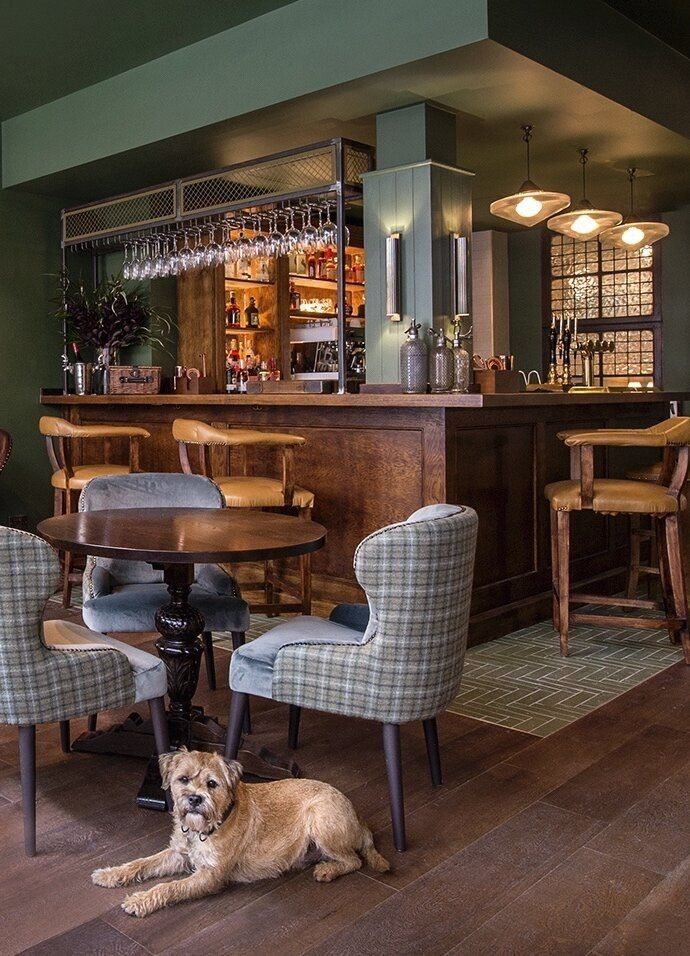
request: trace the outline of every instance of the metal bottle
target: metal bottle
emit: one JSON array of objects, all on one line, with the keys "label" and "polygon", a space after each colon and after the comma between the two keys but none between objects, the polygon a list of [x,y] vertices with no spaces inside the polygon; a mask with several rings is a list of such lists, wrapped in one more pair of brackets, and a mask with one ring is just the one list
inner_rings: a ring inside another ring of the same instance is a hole
[{"label": "metal bottle", "polygon": [[470,383],[471,365],[469,353],[463,344],[463,339],[468,340],[472,333],[472,329],[463,335],[461,332],[461,323],[457,321],[454,324],[453,349],[452,347],[453,359],[453,382],[452,391],[455,393],[467,393]]},{"label": "metal bottle", "polygon": [[402,391],[409,394],[420,393],[427,393],[428,369],[427,348],[425,342],[419,338],[418,330],[422,327],[413,320],[410,326],[406,331],[407,339],[400,347],[400,367]]},{"label": "metal bottle", "polygon": [[428,331],[435,343],[429,350],[429,381],[432,393],[440,393],[449,392],[453,386],[453,368],[454,358],[452,349],[446,344],[448,340],[443,329],[438,332],[430,327]]}]

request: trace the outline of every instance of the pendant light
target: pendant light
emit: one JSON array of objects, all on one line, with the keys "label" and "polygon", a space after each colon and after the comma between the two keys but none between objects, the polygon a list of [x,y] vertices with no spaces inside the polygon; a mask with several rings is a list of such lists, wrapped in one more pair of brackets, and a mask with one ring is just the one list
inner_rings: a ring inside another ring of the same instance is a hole
[{"label": "pendant light", "polygon": [[526,167],[527,177],[516,194],[511,195],[495,201],[490,205],[490,214],[527,226],[532,226],[565,208],[570,202],[570,197],[566,194],[541,190],[530,178],[530,143],[533,129],[533,125],[522,125],[523,139],[526,145]]},{"label": "pendant light", "polygon": [[605,231],[600,235],[600,240],[603,245],[612,246],[632,252],[651,245],[655,242],[669,235],[669,227],[662,222],[646,221],[641,221],[634,211],[634,186],[637,169],[632,167],[627,170],[630,186],[630,211],[621,224]]},{"label": "pendant light", "polygon": [[583,198],[576,203],[571,204],[569,210],[548,220],[547,227],[552,230],[580,241],[592,240],[605,230],[618,225],[622,220],[622,214],[609,210],[595,209],[591,202],[586,198],[586,165],[588,161],[588,149],[579,149],[582,171]]}]

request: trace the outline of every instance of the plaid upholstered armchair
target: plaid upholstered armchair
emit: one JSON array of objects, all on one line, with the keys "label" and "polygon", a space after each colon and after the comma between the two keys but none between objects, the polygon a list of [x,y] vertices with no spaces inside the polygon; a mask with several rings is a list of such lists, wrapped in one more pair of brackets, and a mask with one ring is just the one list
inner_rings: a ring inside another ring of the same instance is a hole
[{"label": "plaid upholstered armchair", "polygon": [[300,707],[375,720],[382,723],[395,847],[405,850],[405,835],[399,724],[417,720],[423,721],[433,785],[442,783],[435,718],[458,693],[466,645],[477,531],[477,515],[471,508],[437,504],[417,511],[406,522],[390,525],[363,539],[353,558],[356,576],[368,599],[368,606],[339,605],[328,621],[307,615],[287,621],[233,653],[230,670],[231,702],[226,753],[231,759],[237,755],[248,694],[290,703],[290,745],[297,746]]},{"label": "plaid upholstered armchair", "polygon": [[49,621],[42,627],[41,622],[46,603],[60,582],[60,565],[56,554],[46,542],[32,534],[0,526],[0,723],[19,726],[19,735],[25,845],[28,854],[34,855],[36,850],[35,798],[36,794],[35,729],[37,724],[60,721],[63,727],[71,719],[144,701],[149,701],[158,752],[165,752],[169,747],[163,696],[166,690],[166,672],[162,661],[152,655],[68,621]]}]

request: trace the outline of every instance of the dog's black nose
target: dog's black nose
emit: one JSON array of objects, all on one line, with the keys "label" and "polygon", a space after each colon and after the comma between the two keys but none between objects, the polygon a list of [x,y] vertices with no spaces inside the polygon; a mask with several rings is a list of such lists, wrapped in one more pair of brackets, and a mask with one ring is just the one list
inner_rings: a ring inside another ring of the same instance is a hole
[{"label": "dog's black nose", "polygon": [[199,806],[203,801],[203,796],[196,794],[191,795],[187,798],[190,806],[195,807]]}]

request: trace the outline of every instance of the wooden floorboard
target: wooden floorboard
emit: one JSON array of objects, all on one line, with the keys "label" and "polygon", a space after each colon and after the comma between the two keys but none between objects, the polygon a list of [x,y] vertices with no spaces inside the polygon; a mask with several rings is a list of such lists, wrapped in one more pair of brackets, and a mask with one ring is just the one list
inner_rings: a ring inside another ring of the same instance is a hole
[{"label": "wooden floorboard", "polygon": [[[55,724],[38,732],[38,858],[23,856],[16,731],[0,727],[0,954],[162,953],[405,954],[485,953],[667,954],[684,951],[690,930],[686,901],[690,886],[690,828],[687,799],[690,769],[690,670],[680,663],[545,740],[448,713],[439,720],[444,776],[443,787],[431,788],[421,726],[402,729],[409,850],[403,855],[393,851],[379,728],[373,723],[305,712],[296,757],[305,773],[343,788],[373,827],[379,847],[393,861],[392,873],[379,875],[364,870],[328,885],[317,884],[309,871],[248,886],[236,886],[219,895],[136,920],[119,908],[126,890],[93,887],[91,869],[161,849],[168,836],[166,816],[137,809],[134,800],[144,765],[140,760],[62,753]],[[257,742],[286,752],[287,707],[256,700],[252,713]],[[202,675],[197,703],[223,718],[228,704],[226,652],[218,651],[219,690],[210,692]],[[133,642],[153,650],[152,637],[140,634]],[[125,714],[107,714],[103,719],[108,724]],[[85,723],[74,722],[75,735]]]}]

